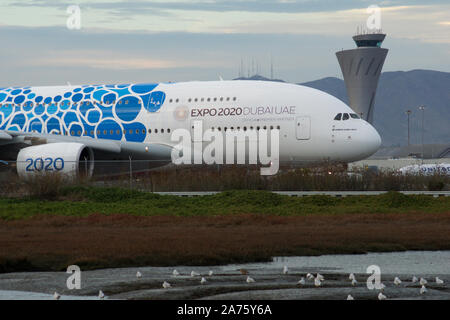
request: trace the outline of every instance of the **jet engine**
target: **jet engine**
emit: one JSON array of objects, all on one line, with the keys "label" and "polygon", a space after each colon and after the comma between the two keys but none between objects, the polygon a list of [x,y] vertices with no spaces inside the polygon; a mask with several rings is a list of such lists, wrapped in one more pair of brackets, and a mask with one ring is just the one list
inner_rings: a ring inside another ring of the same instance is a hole
[{"label": "jet engine", "polygon": [[80,143],[51,143],[22,148],[18,154],[17,161],[17,171],[20,178],[25,178],[47,173],[59,173],[64,174],[67,178],[88,177],[92,177],[94,166],[94,155],[92,150],[85,145]]}]

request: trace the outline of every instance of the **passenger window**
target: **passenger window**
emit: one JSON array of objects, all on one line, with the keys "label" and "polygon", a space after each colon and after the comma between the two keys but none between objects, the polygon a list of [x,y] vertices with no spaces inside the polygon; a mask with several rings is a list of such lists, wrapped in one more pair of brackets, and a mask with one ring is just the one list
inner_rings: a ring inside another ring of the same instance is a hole
[{"label": "passenger window", "polygon": [[335,120],[341,120],[342,116],[342,113],[339,113],[339,115],[338,113],[334,119]]},{"label": "passenger window", "polygon": [[348,113],[344,113],[343,116],[343,120],[348,120],[349,118],[349,114]]}]

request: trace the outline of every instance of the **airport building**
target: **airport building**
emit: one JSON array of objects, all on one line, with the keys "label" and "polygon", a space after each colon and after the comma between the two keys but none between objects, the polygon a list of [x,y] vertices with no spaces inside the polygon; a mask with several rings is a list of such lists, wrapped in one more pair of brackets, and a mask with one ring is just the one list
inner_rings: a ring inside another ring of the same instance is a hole
[{"label": "airport building", "polygon": [[359,34],[353,37],[357,47],[356,49],[344,50],[335,53],[339,62],[346,86],[350,107],[364,119],[370,123],[373,123],[374,104],[377,87],[383,65],[389,49],[381,48],[381,45],[386,35],[380,32]]},{"label": "airport building", "polygon": [[350,171],[356,168],[367,167],[375,168],[379,170],[396,170],[409,165],[434,164],[450,164],[450,144],[423,144],[425,145],[417,144],[419,145],[414,145],[398,147],[387,147],[381,148],[374,155],[367,159],[351,163],[349,165]]}]

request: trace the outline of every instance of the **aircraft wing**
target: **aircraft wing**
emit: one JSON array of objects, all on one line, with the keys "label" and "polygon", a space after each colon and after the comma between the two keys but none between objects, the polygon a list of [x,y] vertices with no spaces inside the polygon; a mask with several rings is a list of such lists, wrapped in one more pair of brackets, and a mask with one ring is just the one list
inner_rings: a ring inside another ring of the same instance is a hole
[{"label": "aircraft wing", "polygon": [[173,147],[169,145],[163,144],[131,142],[102,139],[96,139],[89,137],[84,137],[68,136],[52,134],[34,133],[11,131],[0,130],[0,146],[4,145],[19,144],[28,144],[30,145],[55,143],[59,142],[76,143],[81,143],[94,150],[118,154],[122,153],[153,157],[165,159],[170,159],[171,153]]},{"label": "aircraft wing", "polygon": [[12,136],[5,132],[6,131],[0,130],[0,140],[12,140]]},{"label": "aircraft wing", "polygon": [[97,150],[110,152],[117,153],[121,153],[121,146],[119,141],[103,140],[95,139],[88,137],[82,137],[66,136],[51,134],[34,133],[24,132],[8,131],[0,130],[0,144],[28,143],[30,144],[42,144],[60,142],[73,142],[82,143],[91,148]]}]

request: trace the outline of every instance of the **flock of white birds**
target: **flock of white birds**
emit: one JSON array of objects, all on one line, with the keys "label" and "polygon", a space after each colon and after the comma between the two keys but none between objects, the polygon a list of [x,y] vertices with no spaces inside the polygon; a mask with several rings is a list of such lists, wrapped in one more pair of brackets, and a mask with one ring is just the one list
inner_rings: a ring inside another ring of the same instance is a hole
[{"label": "flock of white birds", "polygon": [[[321,287],[324,281],[325,281],[325,277],[318,272],[315,277],[312,273],[307,273],[306,277],[301,277],[297,284],[304,287],[307,283],[307,281],[313,281],[315,287]],[[424,277],[419,279],[414,275],[410,283],[417,283],[422,286],[419,291],[421,295],[427,292],[426,284],[427,286],[428,282]],[[379,287],[380,291],[378,295],[378,300],[386,300],[387,296],[383,294],[383,291],[386,287],[382,282]],[[193,270],[190,275],[192,277],[201,277],[200,283],[203,285],[207,283],[206,278],[201,276],[201,274]],[[351,286],[356,286],[358,282],[354,273],[350,273],[348,278],[351,282]],[[393,281],[394,285],[397,286],[401,285],[402,282],[399,277],[395,277]],[[165,289],[169,289],[172,287],[170,283],[165,280],[161,286]],[[438,277],[435,277],[435,282],[438,286],[444,284],[444,281]],[[247,276],[246,281],[248,283],[255,283],[255,279],[249,276]],[[62,296],[56,292],[52,295],[55,300],[59,300]],[[284,266],[283,269],[282,274],[287,275],[289,272],[288,266]],[[100,289],[98,296],[99,299],[105,299],[105,295]],[[176,269],[172,273],[172,277],[177,277],[181,275]],[[245,269],[239,269],[242,275],[248,275],[248,271]],[[142,273],[137,270],[136,277],[138,279],[142,278]],[[350,293],[347,297],[347,300],[353,300],[355,299]],[[209,271],[207,276],[212,277],[213,275],[213,271]]]}]

